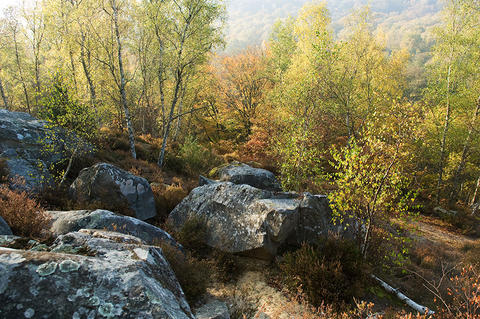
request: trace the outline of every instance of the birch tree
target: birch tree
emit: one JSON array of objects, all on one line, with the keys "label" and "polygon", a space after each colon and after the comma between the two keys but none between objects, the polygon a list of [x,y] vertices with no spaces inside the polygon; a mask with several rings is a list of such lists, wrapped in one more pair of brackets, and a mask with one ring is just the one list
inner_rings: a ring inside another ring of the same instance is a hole
[{"label": "birch tree", "polygon": [[221,25],[223,13],[223,6],[219,2],[211,0],[171,0],[172,9],[171,14],[167,24],[168,31],[166,41],[173,51],[172,66],[169,70],[173,78],[173,90],[169,110],[167,117],[160,154],[157,162],[158,166],[163,167],[165,158],[165,151],[170,134],[171,126],[175,116],[175,112],[182,94],[182,87],[187,74],[194,71],[200,64],[206,61],[207,55],[214,47],[222,43]]}]

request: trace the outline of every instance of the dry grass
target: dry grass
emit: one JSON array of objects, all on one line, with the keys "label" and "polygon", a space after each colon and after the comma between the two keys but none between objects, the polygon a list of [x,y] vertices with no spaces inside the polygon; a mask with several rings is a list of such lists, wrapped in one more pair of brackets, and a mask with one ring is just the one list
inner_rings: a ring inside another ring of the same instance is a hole
[{"label": "dry grass", "polygon": [[7,185],[0,185],[0,216],[5,220],[12,230],[15,235],[38,239],[46,239],[49,235],[47,230],[49,225],[49,220],[48,216],[38,202],[34,199],[30,198],[25,191],[17,191],[11,190]]}]

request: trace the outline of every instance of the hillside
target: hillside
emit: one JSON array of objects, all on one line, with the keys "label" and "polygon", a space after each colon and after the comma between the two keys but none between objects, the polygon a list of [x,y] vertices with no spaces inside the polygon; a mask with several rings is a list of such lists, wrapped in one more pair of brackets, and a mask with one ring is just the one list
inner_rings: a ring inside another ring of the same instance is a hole
[{"label": "hillside", "polygon": [[[237,0],[228,2],[228,10],[227,51],[233,51],[249,45],[259,44],[268,38],[271,27],[277,19],[285,18],[290,15],[295,16],[302,6],[312,1],[306,0],[267,0],[260,3],[253,0]],[[438,23],[438,13],[442,6],[440,0],[376,0],[370,2],[372,10],[375,14],[377,24],[381,26],[388,37],[390,47],[396,47],[407,44],[410,34],[420,34],[424,38],[428,35],[424,33],[433,25]],[[328,6],[332,17],[334,29],[338,32],[343,28],[343,19],[351,13],[353,8],[365,5],[369,2],[365,0],[342,0],[338,1],[328,0]]]}]

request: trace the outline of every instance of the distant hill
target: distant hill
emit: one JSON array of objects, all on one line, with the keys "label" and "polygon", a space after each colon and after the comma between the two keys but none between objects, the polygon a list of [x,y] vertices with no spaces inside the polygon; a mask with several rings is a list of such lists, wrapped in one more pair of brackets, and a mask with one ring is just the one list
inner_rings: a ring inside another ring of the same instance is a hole
[{"label": "distant hill", "polygon": [[[428,29],[439,21],[438,12],[442,9],[441,0],[327,0],[332,17],[333,27],[339,33],[343,27],[342,19],[352,13],[354,9],[369,3],[374,13],[378,24],[386,34],[389,47],[394,48],[401,46],[410,46],[409,42],[417,40],[419,35],[422,39],[428,38]],[[295,16],[303,5],[312,1],[306,0],[230,0],[228,3],[229,25],[227,32],[227,51],[234,51],[253,44],[260,44],[267,39],[272,26],[276,20],[290,16]]]}]

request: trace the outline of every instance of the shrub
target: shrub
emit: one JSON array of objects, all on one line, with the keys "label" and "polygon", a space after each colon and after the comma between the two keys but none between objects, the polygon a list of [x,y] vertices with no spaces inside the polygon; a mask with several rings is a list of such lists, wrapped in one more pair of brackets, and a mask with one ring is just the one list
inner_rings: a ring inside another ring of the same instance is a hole
[{"label": "shrub", "polygon": [[215,250],[213,254],[213,258],[215,263],[216,273],[218,279],[223,282],[228,282],[234,280],[240,272],[239,267],[237,263],[233,254],[229,253],[219,250]]},{"label": "shrub", "polygon": [[465,318],[480,319],[480,273],[472,266],[462,268],[461,275],[451,278],[454,287],[448,290],[453,299],[451,311],[455,312],[457,318]]},{"label": "shrub", "polygon": [[206,293],[207,285],[210,279],[210,269],[207,263],[194,258],[189,255],[186,256],[177,249],[169,245],[162,245],[162,249],[165,256],[176,275],[177,278],[186,296],[188,302],[191,304],[197,301]]},{"label": "shrub", "polygon": [[48,216],[41,207],[37,201],[29,197],[25,191],[16,191],[12,190],[5,185],[0,186],[0,215],[7,223],[10,227],[13,233],[20,236],[40,239],[44,239],[49,236],[46,230],[49,224],[49,220]]},{"label": "shrub", "polygon": [[466,265],[467,264],[472,265],[478,269],[480,272],[480,242],[475,242],[477,243],[470,244],[466,244],[462,247],[463,259]]},{"label": "shrub", "polygon": [[309,302],[316,306],[320,306],[324,302],[338,304],[342,302],[350,302],[354,296],[361,295],[364,282],[366,281],[366,267],[360,252],[353,242],[337,239],[329,239],[316,246],[305,244],[297,251],[288,253],[284,256],[284,260],[280,263],[281,279],[289,291],[294,294],[301,288]]},{"label": "shrub", "polygon": [[206,248],[207,230],[205,222],[202,218],[197,217],[193,217],[188,219],[184,224],[180,230],[174,235],[177,241],[187,248],[196,251],[201,251]]},{"label": "shrub", "polygon": [[166,219],[171,211],[188,195],[188,191],[179,184],[168,185],[164,185],[155,183],[151,185],[154,196],[156,206],[157,214],[161,221]]},{"label": "shrub", "polygon": [[208,149],[203,146],[193,137],[187,137],[184,143],[180,148],[179,153],[179,157],[183,164],[183,168],[184,172],[190,175],[196,175],[200,173],[203,173],[208,170],[209,167],[215,166],[221,162],[220,158],[214,154]]},{"label": "shrub", "polygon": [[8,179],[9,173],[8,167],[7,160],[3,158],[0,158],[0,183],[4,182]]}]

